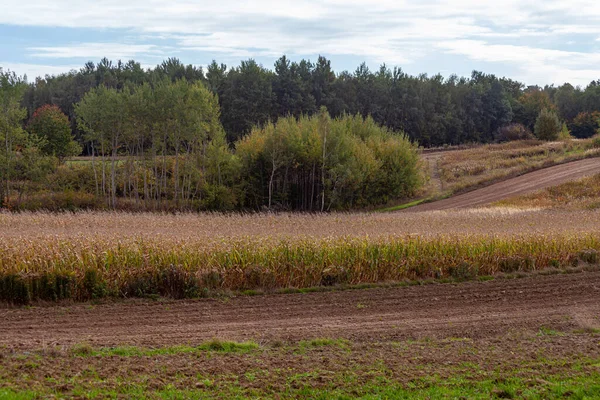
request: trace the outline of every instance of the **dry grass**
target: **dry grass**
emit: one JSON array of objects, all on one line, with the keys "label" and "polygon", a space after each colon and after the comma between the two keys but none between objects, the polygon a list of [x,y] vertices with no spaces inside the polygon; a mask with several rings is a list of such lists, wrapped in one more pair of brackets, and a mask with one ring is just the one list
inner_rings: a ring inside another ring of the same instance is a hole
[{"label": "dry grass", "polygon": [[441,182],[442,193],[453,193],[486,183],[517,175],[537,169],[557,164],[589,157],[600,156],[600,149],[595,147],[592,139],[585,140],[567,140],[558,142],[518,141],[501,144],[485,145],[470,149],[440,153],[437,163]]},{"label": "dry grass", "polygon": [[600,247],[600,212],[591,211],[576,213],[507,209],[450,212],[387,214],[339,214],[317,215],[283,214],[230,215],[212,214],[183,214],[175,215],[108,213],[54,214],[37,213],[0,214],[0,299],[11,302],[26,303],[36,299],[47,300],[70,298],[81,300],[99,297],[169,296],[177,298],[208,295],[211,291],[232,290],[299,288],[323,285],[352,284],[448,277],[462,279],[478,275],[570,265],[577,262],[584,250],[586,260],[592,259]]},{"label": "dry grass", "polygon": [[493,205],[499,207],[528,208],[549,209],[572,210],[594,210],[600,208],[600,175],[596,175],[579,180],[569,182],[534,193],[504,200]]}]

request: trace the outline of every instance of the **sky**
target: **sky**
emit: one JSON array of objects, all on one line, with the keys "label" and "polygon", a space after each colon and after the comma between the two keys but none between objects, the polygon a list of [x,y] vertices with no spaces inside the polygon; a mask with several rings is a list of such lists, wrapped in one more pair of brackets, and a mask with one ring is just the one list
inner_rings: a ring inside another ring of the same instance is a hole
[{"label": "sky", "polygon": [[153,67],[168,57],[176,57],[186,64],[205,66],[214,60],[234,67],[242,60],[253,58],[266,67],[272,68],[275,60],[285,53],[291,60],[310,59],[315,61],[319,54],[329,58],[335,71],[354,71],[362,61],[375,70],[384,62],[388,67],[400,67],[409,74],[419,73],[468,76],[475,70],[515,79],[529,85],[562,84],[566,82],[583,86],[600,78],[600,0],[496,0],[430,0],[414,1],[392,0],[363,1],[353,0],[236,0],[202,1],[184,0],[0,0],[0,67],[27,75],[30,82],[37,76],[57,74],[80,68],[88,61],[98,62],[102,58],[129,60],[134,59],[146,67]]}]

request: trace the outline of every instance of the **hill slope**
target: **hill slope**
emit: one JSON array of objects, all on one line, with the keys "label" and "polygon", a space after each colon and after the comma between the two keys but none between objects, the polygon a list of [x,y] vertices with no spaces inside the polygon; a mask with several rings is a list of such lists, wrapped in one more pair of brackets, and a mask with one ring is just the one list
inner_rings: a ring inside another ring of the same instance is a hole
[{"label": "hill slope", "polygon": [[466,193],[430,203],[422,204],[405,210],[415,212],[475,207],[499,201],[507,198],[530,193],[566,182],[600,173],[600,158],[591,158],[567,163],[542,169],[500,182]]}]

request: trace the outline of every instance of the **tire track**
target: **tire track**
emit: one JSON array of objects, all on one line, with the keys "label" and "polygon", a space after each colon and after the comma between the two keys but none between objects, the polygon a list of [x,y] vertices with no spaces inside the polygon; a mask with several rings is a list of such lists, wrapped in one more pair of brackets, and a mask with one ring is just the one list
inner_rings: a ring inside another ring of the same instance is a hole
[{"label": "tire track", "polygon": [[530,193],[570,181],[579,179],[600,173],[600,158],[589,158],[542,169],[496,183],[486,187],[445,199],[420,205],[403,210],[403,212],[416,212],[476,207],[509,198]]}]

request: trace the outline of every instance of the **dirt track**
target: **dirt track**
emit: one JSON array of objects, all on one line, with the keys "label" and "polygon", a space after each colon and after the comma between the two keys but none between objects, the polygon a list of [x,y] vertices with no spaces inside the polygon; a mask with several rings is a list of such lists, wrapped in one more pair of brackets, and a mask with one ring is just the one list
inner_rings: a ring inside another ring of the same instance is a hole
[{"label": "dirt track", "polygon": [[423,204],[404,210],[406,212],[413,212],[475,207],[491,203],[512,197],[530,193],[549,187],[559,185],[568,181],[579,179],[600,173],[600,158],[590,158],[546,168],[503,181],[483,188],[435,202]]},{"label": "dirt track", "polygon": [[491,338],[518,331],[537,331],[543,326],[562,330],[600,327],[600,272],[582,272],[568,275],[538,276],[514,280],[502,279],[485,282],[470,282],[456,285],[450,284],[322,293],[275,295],[233,298],[227,301],[219,300],[173,301],[163,302],[141,301],[99,305],[78,304],[66,307],[43,307],[11,309],[0,309],[0,347],[24,350],[52,346],[65,346],[86,342],[98,347],[125,344],[150,346],[180,344],[195,344],[213,338],[233,340],[255,340],[262,343],[277,340],[290,341],[319,337],[347,338],[356,342],[367,342],[429,337],[434,338],[458,337]]}]

